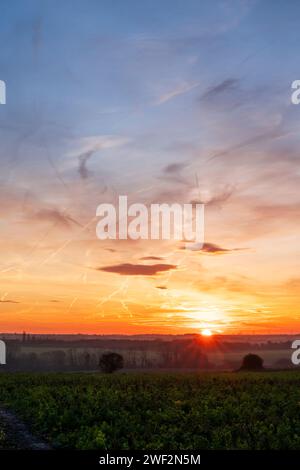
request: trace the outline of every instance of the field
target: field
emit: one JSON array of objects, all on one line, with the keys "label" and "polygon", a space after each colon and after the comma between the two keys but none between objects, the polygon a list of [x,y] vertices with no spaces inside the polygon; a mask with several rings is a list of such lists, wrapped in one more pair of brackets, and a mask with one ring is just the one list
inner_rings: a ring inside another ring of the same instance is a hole
[{"label": "field", "polygon": [[[214,351],[212,352],[205,352],[208,358],[209,362],[217,366],[223,365],[225,359],[226,361],[236,365],[237,369],[239,367],[245,354],[245,351],[223,352]],[[290,363],[291,351],[289,347],[284,349],[267,350],[259,351],[255,351],[263,357],[265,365],[269,367],[276,367],[276,362],[280,359],[287,359]],[[20,347],[20,354],[37,354],[37,356],[54,353],[59,349],[53,347]],[[73,355],[80,357],[87,353],[93,355],[96,351],[92,348],[77,348],[73,350]],[[147,351],[147,359],[155,365],[158,360],[159,362],[159,354],[155,351]],[[123,356],[126,362],[130,357],[130,352],[114,348],[114,350]],[[138,362],[140,363],[143,353],[142,351],[135,351],[134,353]],[[60,348],[59,351],[64,353],[66,356],[70,353],[70,349],[66,348]],[[98,355],[108,351],[104,347],[101,351],[98,347],[97,352]]]},{"label": "field", "polygon": [[296,371],[283,372],[237,373],[195,373],[191,374],[177,373],[168,374],[158,373],[145,373],[108,375],[80,373],[33,374],[10,374],[4,373],[0,375],[0,407],[12,410],[29,425],[33,433],[47,441],[55,448],[90,449],[184,449],[300,449],[300,373]]}]

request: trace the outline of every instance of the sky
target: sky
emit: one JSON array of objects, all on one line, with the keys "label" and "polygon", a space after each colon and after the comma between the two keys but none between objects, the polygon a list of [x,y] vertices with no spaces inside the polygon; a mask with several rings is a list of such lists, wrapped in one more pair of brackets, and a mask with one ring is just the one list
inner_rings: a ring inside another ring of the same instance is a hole
[{"label": "sky", "polygon": [[[299,181],[300,107],[291,104],[291,83],[300,78],[298,54],[300,2],[296,1],[223,0],[214,2],[193,0],[111,1],[105,0],[28,1],[24,2],[2,2],[0,32],[0,79],[6,82],[6,105],[0,105],[0,234],[0,330],[40,333],[195,333],[207,328],[217,334],[300,332],[299,288],[299,227],[300,205]],[[96,207],[103,202],[116,204],[119,195],[126,195],[133,204],[205,202],[205,243],[202,249],[186,250],[179,240],[99,240],[96,235]]]}]

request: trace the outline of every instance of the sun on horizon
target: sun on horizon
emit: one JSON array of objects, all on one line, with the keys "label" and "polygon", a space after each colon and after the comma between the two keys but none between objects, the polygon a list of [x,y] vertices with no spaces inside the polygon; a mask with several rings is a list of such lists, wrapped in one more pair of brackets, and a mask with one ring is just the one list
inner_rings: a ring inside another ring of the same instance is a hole
[{"label": "sun on horizon", "polygon": [[204,329],[201,331],[201,335],[204,336],[209,337],[213,335],[213,332],[209,329]]}]

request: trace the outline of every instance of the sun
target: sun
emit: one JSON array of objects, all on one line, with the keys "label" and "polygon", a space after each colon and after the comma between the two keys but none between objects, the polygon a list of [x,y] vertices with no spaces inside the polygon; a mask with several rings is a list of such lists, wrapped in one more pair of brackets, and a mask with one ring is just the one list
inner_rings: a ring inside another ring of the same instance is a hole
[{"label": "sun", "polygon": [[212,331],[209,329],[204,329],[201,331],[201,335],[203,336],[207,336],[208,337],[213,335]]}]

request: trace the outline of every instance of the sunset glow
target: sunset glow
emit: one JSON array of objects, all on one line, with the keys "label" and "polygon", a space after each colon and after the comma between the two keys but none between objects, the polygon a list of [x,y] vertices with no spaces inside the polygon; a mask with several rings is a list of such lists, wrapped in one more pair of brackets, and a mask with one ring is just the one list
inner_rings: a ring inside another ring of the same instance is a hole
[{"label": "sunset glow", "polygon": [[[224,2],[210,10],[197,1],[193,7],[172,5],[172,13],[162,5],[154,15],[129,7],[126,15],[116,15],[114,8],[102,11],[100,1],[81,11],[75,23],[64,21],[69,15],[67,6],[60,6],[59,21],[55,9],[45,9],[40,40],[36,39],[35,18],[29,8],[19,7],[3,22],[12,28],[2,33],[2,43],[11,45],[1,60],[6,64],[7,96],[14,97],[0,107],[1,151],[0,227],[1,231],[0,310],[2,331],[53,333],[144,334],[151,333],[178,334],[221,331],[225,334],[254,333],[296,333],[300,331],[299,225],[300,205],[298,159],[299,135],[295,106],[289,103],[289,85],[296,77],[290,45],[298,31],[288,28],[279,42],[276,35],[281,28],[281,15],[273,14],[276,26],[265,28],[252,2]],[[128,196],[128,204],[205,204],[205,244],[191,243],[187,250],[183,240],[167,239],[97,239],[98,204],[115,204],[120,194]],[[276,60],[272,60],[267,47],[277,42]],[[249,41],[240,28],[250,33],[255,23],[255,34]],[[276,77],[276,93],[270,89],[270,77]]]}]

